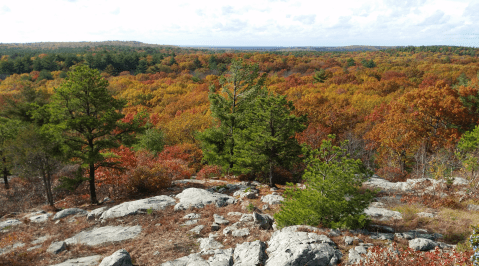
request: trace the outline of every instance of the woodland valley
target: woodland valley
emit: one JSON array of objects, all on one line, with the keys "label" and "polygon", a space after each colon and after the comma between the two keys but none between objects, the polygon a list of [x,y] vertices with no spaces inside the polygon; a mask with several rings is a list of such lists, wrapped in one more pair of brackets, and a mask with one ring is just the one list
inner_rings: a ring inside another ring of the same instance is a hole
[{"label": "woodland valley", "polygon": [[[181,48],[174,46],[149,45],[137,42],[111,42],[107,43],[55,43],[38,45],[0,44],[0,226],[0,265],[52,265],[68,259],[94,254],[109,256],[119,248],[128,249],[135,265],[159,265],[190,254],[197,240],[184,231],[175,236],[183,242],[160,250],[161,256],[153,256],[153,251],[144,247],[152,243],[151,239],[99,247],[68,245],[67,250],[55,255],[46,251],[53,238],[34,251],[28,250],[29,245],[15,247],[16,243],[32,241],[37,232],[45,232],[54,237],[70,236],[86,228],[103,225],[103,220],[48,221],[38,224],[29,220],[29,214],[39,211],[53,215],[71,207],[92,211],[99,207],[162,195],[172,196],[176,190],[196,188],[214,191],[227,191],[227,186],[249,186],[254,183],[257,187],[241,187],[243,194],[253,190],[256,196],[235,195],[239,201],[224,209],[207,206],[200,213],[208,219],[236,211],[263,213],[272,216],[278,229],[296,225],[309,225],[321,230],[338,229],[342,236],[329,234],[344,257],[333,264],[351,265],[352,246],[344,245],[343,237],[355,236],[355,241],[371,243],[373,253],[384,254],[391,243],[399,250],[394,258],[381,257],[371,265],[479,265],[479,124],[479,49],[453,46],[389,47],[352,48],[348,51],[319,51],[298,49],[270,51],[253,51]],[[143,225],[144,235],[168,234],[185,213],[178,214],[175,210],[149,209],[106,224]],[[440,235],[436,249],[428,252],[412,251],[405,238],[387,242],[358,234],[362,230],[390,233],[419,229]],[[364,210],[378,205],[399,213],[402,218],[394,220],[376,219]],[[261,207],[259,196],[267,196],[271,191],[284,197],[282,204]],[[272,232],[259,230],[247,240],[267,241]],[[219,238],[227,248],[243,242]],[[390,187],[408,184],[408,190]],[[16,227],[5,222],[18,220]],[[386,203],[380,199],[395,199]]]}]

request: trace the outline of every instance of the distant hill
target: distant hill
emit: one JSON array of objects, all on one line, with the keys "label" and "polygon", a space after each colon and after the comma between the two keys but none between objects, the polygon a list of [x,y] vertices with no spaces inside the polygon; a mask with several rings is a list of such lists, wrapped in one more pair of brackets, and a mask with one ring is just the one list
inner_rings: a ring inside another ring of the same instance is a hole
[{"label": "distant hill", "polygon": [[164,48],[168,47],[175,48],[179,48],[178,46],[168,45],[149,44],[136,41],[110,41],[92,42],[88,42],[46,42],[24,43],[0,43],[0,48],[19,48],[42,49],[47,49],[70,48],[97,47],[100,46],[116,46],[139,47],[151,47]]}]

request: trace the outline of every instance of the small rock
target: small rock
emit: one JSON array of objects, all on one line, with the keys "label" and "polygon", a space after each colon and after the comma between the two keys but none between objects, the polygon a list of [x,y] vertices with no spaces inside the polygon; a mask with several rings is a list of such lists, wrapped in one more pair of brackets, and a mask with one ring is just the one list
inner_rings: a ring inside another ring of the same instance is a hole
[{"label": "small rock", "polygon": [[189,220],[182,224],[183,226],[187,226],[197,224],[198,222],[198,220],[194,219],[196,220]]},{"label": "small rock", "polygon": [[282,201],[284,201],[284,198],[282,196],[278,195],[268,194],[269,195],[262,196],[261,199],[262,202],[267,203],[270,205],[281,204]]},{"label": "small rock", "polygon": [[29,217],[30,221],[35,223],[39,223],[48,221],[48,218],[53,214],[49,213],[45,213],[47,214],[41,214]]},{"label": "small rock", "polygon": [[435,216],[435,214],[431,213],[423,212],[419,212],[421,213],[417,213],[418,218],[419,217],[428,218],[434,218]]},{"label": "small rock", "polygon": [[159,256],[160,254],[160,252],[158,251],[156,251],[152,254],[155,256]]},{"label": "small rock", "polygon": [[348,245],[352,245],[354,241],[354,238],[349,236],[345,236],[344,239],[345,244]]},{"label": "small rock", "polygon": [[241,216],[244,214],[240,212],[230,212],[226,215],[231,216]]},{"label": "small rock", "polygon": [[214,231],[218,231],[220,229],[220,225],[216,223],[213,223],[211,226],[211,230]]},{"label": "small rock", "polygon": [[243,214],[239,221],[242,222],[249,222],[254,220],[253,215],[251,214]]},{"label": "small rock", "polygon": [[336,237],[341,235],[342,234],[340,230],[335,229],[331,229],[328,233],[329,236]]},{"label": "small rock", "polygon": [[470,211],[479,211],[479,205],[469,204],[467,206],[467,210]]},{"label": "small rock", "polygon": [[230,222],[227,220],[222,216],[215,214],[213,215],[215,223],[220,224],[227,224]]},{"label": "small rock", "polygon": [[185,219],[198,219],[202,216],[200,214],[192,213],[186,215],[182,218]]},{"label": "small rock", "polygon": [[219,249],[224,247],[221,243],[217,241],[212,238],[201,238],[197,241],[200,242],[200,249],[202,252],[210,250]]},{"label": "small rock", "polygon": [[268,230],[272,228],[272,223],[273,225],[274,220],[270,215],[264,214],[262,215],[255,212],[253,214],[254,224],[258,226],[261,229]]},{"label": "small rock", "polygon": [[102,207],[95,209],[88,213],[87,218],[87,220],[91,221],[96,219],[100,218],[104,211],[105,212],[108,208],[106,207]]},{"label": "small rock", "polygon": [[55,254],[57,254],[66,249],[67,246],[65,242],[63,241],[57,241],[59,242],[55,242],[51,243],[47,250],[47,252]]},{"label": "small rock", "polygon": [[250,233],[248,228],[242,228],[244,229],[239,229],[232,231],[232,236],[239,237],[248,236]]},{"label": "small rock", "polygon": [[100,264],[99,266],[133,266],[130,255],[125,249],[120,249],[109,256],[104,258]]},{"label": "small rock", "polygon": [[371,230],[374,231],[380,231],[390,233],[395,233],[395,230],[392,228],[388,226],[376,225],[372,224],[374,225],[370,225],[370,227],[375,230]]},{"label": "small rock", "polygon": [[81,216],[85,216],[89,213],[88,212],[82,209],[76,208],[71,208],[67,209],[57,212],[52,219],[53,220],[61,219],[62,218],[73,215]]},{"label": "small rock", "polygon": [[11,220],[7,220],[3,222],[0,222],[0,230],[3,230],[4,228],[16,225],[22,224],[22,222],[16,219],[9,219]]},{"label": "small rock", "polygon": [[372,233],[370,236],[371,239],[386,240],[394,240],[394,234],[390,233]]},{"label": "small rock", "polygon": [[269,205],[265,204],[266,205],[263,205],[261,209],[263,210],[261,211],[265,211],[269,209]]},{"label": "small rock", "polygon": [[73,266],[71,265],[80,266],[95,266],[99,264],[101,257],[100,255],[95,255],[91,256],[85,257],[80,258],[70,259],[59,264],[51,265],[49,266]]},{"label": "small rock", "polygon": [[200,234],[201,231],[204,227],[204,225],[199,225],[190,230],[189,231],[194,233],[196,234]]},{"label": "small rock", "polygon": [[428,251],[434,249],[438,244],[435,242],[429,239],[421,238],[415,238],[417,239],[410,240],[409,243],[409,247],[414,250],[419,251]]}]

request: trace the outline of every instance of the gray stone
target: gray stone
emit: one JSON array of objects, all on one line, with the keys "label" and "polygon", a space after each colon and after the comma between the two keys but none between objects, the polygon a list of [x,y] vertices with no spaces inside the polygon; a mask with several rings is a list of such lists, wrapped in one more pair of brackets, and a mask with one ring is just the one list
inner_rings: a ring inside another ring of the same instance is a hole
[{"label": "gray stone", "polygon": [[394,234],[390,233],[371,233],[370,237],[371,239],[386,240],[394,240]]},{"label": "gray stone", "polygon": [[341,235],[342,234],[341,231],[340,231],[336,229],[331,229],[328,233],[329,236],[336,237]]},{"label": "gray stone", "polygon": [[349,236],[345,236],[344,239],[345,244],[348,245],[352,245],[354,241],[354,238]]},{"label": "gray stone", "polygon": [[224,247],[221,243],[217,241],[212,238],[202,238],[198,239],[198,241],[200,244],[200,249],[202,252],[210,250],[219,249]]},{"label": "gray stone", "polygon": [[73,244],[83,244],[93,246],[109,242],[116,242],[134,238],[139,235],[142,229],[141,226],[126,227],[120,226],[105,226],[86,231],[81,232],[74,236],[65,240],[68,245]]},{"label": "gray stone", "polygon": [[229,221],[227,220],[222,216],[215,214],[213,215],[215,223],[220,224],[229,224]]},{"label": "gray stone", "polygon": [[349,252],[348,260],[348,264],[356,264],[362,261],[361,255],[366,254],[367,252],[366,248],[363,246],[358,246],[353,249],[350,249]]},{"label": "gray stone", "polygon": [[281,230],[275,232],[268,242],[268,248],[266,251],[269,257],[265,265],[285,266],[288,265],[333,265],[339,262],[342,255],[340,251],[334,248],[335,246],[334,242],[325,235],[318,235],[314,233],[300,232],[292,232],[289,230]]},{"label": "gray stone", "polygon": [[267,258],[265,251],[266,247],[265,243],[258,240],[253,242],[247,242],[237,245],[234,251],[234,266],[259,266],[264,264]]},{"label": "gray stone", "polygon": [[414,250],[419,251],[428,251],[434,249],[438,244],[435,242],[429,239],[421,238],[415,238],[417,239],[410,240],[409,243],[409,247]]},{"label": "gray stone", "polygon": [[194,219],[196,220],[189,220],[182,224],[183,226],[187,226],[197,224],[198,222],[198,220]]},{"label": "gray stone", "polygon": [[233,249],[231,248],[229,249],[220,249],[214,250],[214,252],[213,256],[208,259],[209,266],[229,266],[233,265]]},{"label": "gray stone", "polygon": [[220,225],[216,224],[218,223],[213,223],[211,226],[211,230],[214,231],[218,231],[220,229]]},{"label": "gray stone", "polygon": [[120,249],[115,252],[111,255],[103,259],[99,266],[133,266],[130,255],[125,249]]},{"label": "gray stone", "polygon": [[453,185],[456,186],[464,185],[468,185],[469,183],[469,181],[463,178],[459,177],[454,177]]},{"label": "gray stone", "polygon": [[436,242],[439,247],[439,248],[444,249],[453,249],[457,246],[456,245],[452,245],[442,242]]},{"label": "gray stone", "polygon": [[395,236],[396,237],[400,239],[403,238],[407,240],[410,240],[415,238],[415,234],[410,232],[405,232],[403,233],[396,233]]},{"label": "gray stone", "polygon": [[136,201],[126,202],[113,207],[104,212],[99,219],[107,219],[121,217],[136,214],[141,211],[147,211],[148,209],[157,210],[162,210],[169,206],[173,205],[177,202],[173,198],[163,195],[139,200]]},{"label": "gray stone", "polygon": [[243,214],[239,221],[242,222],[249,222],[254,221],[253,215],[251,214]]},{"label": "gray stone", "polygon": [[7,221],[0,222],[0,230],[3,230],[5,228],[17,225],[22,224],[22,222],[16,219],[11,219],[9,220],[5,220]]},{"label": "gray stone", "polygon": [[85,216],[89,213],[88,212],[82,209],[78,208],[70,208],[68,209],[67,209],[57,212],[52,219],[53,220],[55,220],[67,217],[67,216],[76,215],[81,216]]},{"label": "gray stone", "polygon": [[369,208],[365,209],[364,213],[371,217],[373,219],[381,221],[386,221],[396,219],[402,219],[402,215],[401,213],[397,211],[393,211],[383,208],[371,207],[367,207]]},{"label": "gray stone", "polygon": [[35,223],[39,223],[48,221],[48,218],[53,214],[49,213],[44,213],[46,214],[40,214],[29,217],[30,221]]},{"label": "gray stone", "polygon": [[[469,204],[467,206],[467,210],[470,211],[479,211],[479,205]],[[0,227],[1,229],[1,225]]]},{"label": "gray stone", "polygon": [[55,254],[57,254],[66,249],[67,246],[65,242],[63,241],[57,241],[59,242],[55,242],[51,243],[47,250],[47,252]]},{"label": "gray stone", "polygon": [[89,212],[87,216],[87,220],[94,220],[100,218],[103,213],[109,208],[107,207],[102,207],[98,208]]},{"label": "gray stone", "polygon": [[374,225],[370,225],[371,228],[375,230],[389,233],[395,233],[395,230],[392,228],[388,226],[376,225],[372,224]]},{"label": "gray stone", "polygon": [[39,244],[44,242],[48,240],[51,237],[48,235],[44,236],[38,238],[33,241],[32,242],[33,245]]},{"label": "gray stone", "polygon": [[31,251],[39,248],[43,246],[41,245],[38,245],[31,247],[27,249],[27,251]]},{"label": "gray stone", "polygon": [[244,198],[253,199],[257,197],[258,190],[249,188],[245,188],[247,189],[242,189],[235,192],[233,195],[235,197],[239,196],[240,198]]},{"label": "gray stone", "polygon": [[231,216],[241,216],[244,214],[240,212],[230,212],[226,215]]},{"label": "gray stone", "polygon": [[20,242],[18,242],[12,245],[8,246],[7,246],[2,249],[1,247],[0,249],[0,255],[7,253],[14,250],[15,249],[25,246],[25,244]]},{"label": "gray stone", "polygon": [[202,208],[206,205],[211,204],[215,204],[218,208],[229,204],[233,204],[237,202],[235,198],[227,195],[208,191],[203,189],[193,188],[189,188],[184,190],[176,196],[180,202],[174,206],[175,211],[181,210],[185,210],[189,208]]},{"label": "gray stone", "polygon": [[185,219],[198,219],[202,216],[199,214],[194,213],[190,213],[186,215],[182,218]]},{"label": "gray stone", "polygon": [[239,223],[235,223],[231,225],[226,227],[226,228],[223,229],[223,234],[226,235],[231,232],[238,229],[238,226],[241,224]]},{"label": "gray stone", "polygon": [[262,209],[262,211],[268,210],[269,209],[269,205],[265,204],[266,205],[263,205],[261,209]]},{"label": "gray stone", "polygon": [[262,196],[261,199],[262,202],[267,203],[270,205],[281,204],[282,201],[284,201],[284,198],[282,196],[278,195],[268,194],[269,195]]},{"label": "gray stone", "polygon": [[232,236],[237,237],[239,237],[248,236],[250,233],[248,228],[244,228],[242,229],[233,230],[232,232]]},{"label": "gray stone", "polygon": [[200,234],[201,231],[204,227],[204,225],[199,225],[190,230],[189,231],[194,233],[196,234]]},{"label": "gray stone", "polygon": [[432,213],[422,212],[421,212],[417,213],[418,218],[419,217],[428,218],[434,218],[436,215]]},{"label": "gray stone", "polygon": [[51,265],[49,266],[97,266],[100,261],[101,257],[100,255],[93,255],[95,256],[81,257],[83,258],[70,259],[59,264]]},{"label": "gray stone", "polygon": [[273,225],[274,220],[270,215],[264,214],[262,215],[255,212],[253,214],[254,224],[260,228],[261,229],[268,230],[272,228],[272,223]]},{"label": "gray stone", "polygon": [[210,264],[201,257],[201,254],[197,253],[193,254],[191,254],[187,256],[171,261],[166,262],[161,264],[160,266],[210,266]]}]

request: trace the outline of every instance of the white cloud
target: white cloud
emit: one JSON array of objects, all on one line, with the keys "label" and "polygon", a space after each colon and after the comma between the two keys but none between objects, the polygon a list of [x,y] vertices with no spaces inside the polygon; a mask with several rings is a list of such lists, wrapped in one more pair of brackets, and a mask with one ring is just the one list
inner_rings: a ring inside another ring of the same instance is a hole
[{"label": "white cloud", "polygon": [[406,45],[410,44],[425,45],[454,43],[444,35],[451,34],[479,33],[476,29],[479,13],[479,4],[474,4],[469,0],[403,0],[340,0],[323,2],[318,6],[318,1],[308,0],[271,0],[267,1],[249,0],[225,3],[221,0],[212,0],[207,2],[179,0],[165,2],[148,0],[135,4],[125,0],[55,0],[33,1],[19,0],[9,2],[8,6],[0,7],[0,24],[10,26],[2,32],[1,42],[76,41],[126,40],[135,40],[152,43],[185,45],[189,44],[232,45],[277,45],[282,46],[301,45],[322,46],[359,44],[374,45]]}]

